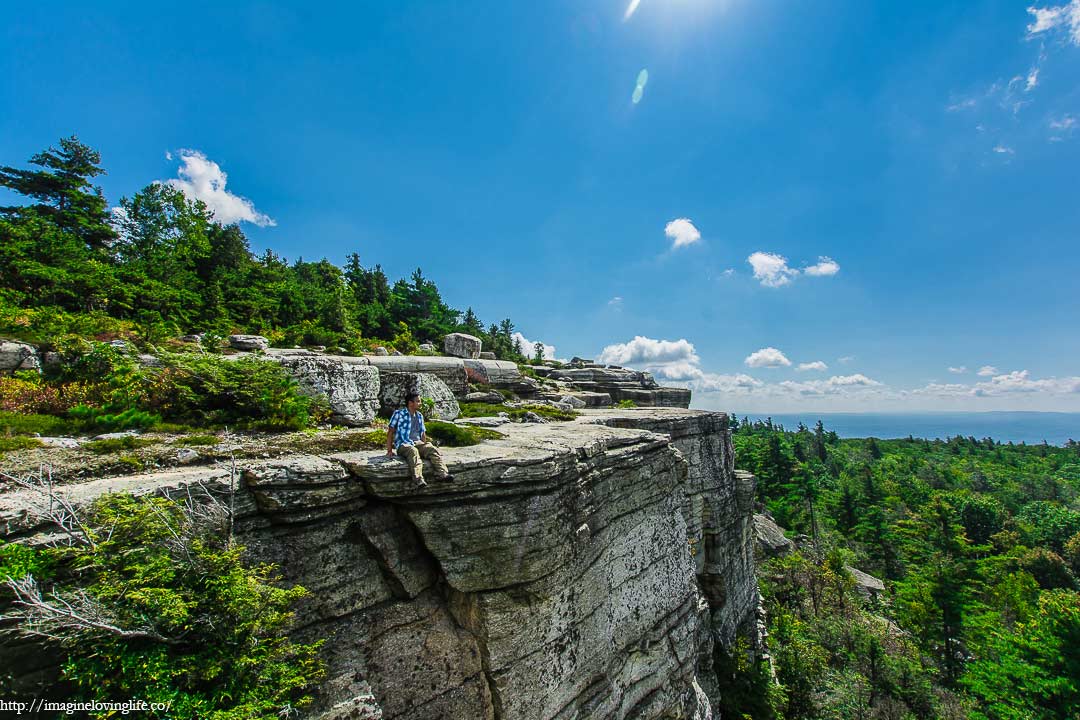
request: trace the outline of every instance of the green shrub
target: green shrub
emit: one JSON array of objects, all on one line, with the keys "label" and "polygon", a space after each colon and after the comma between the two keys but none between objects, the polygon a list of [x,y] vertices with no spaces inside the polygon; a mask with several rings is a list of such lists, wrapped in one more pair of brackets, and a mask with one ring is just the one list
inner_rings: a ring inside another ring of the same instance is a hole
[{"label": "green shrub", "polygon": [[68,434],[76,433],[76,425],[68,419],[45,414],[26,414],[0,411],[0,433],[30,435],[35,433],[45,436]]},{"label": "green shrub", "polygon": [[41,441],[35,438],[24,436],[14,436],[10,437],[0,436],[0,452],[33,448],[42,446]]},{"label": "green shrub", "polygon": [[10,543],[0,540],[0,582],[6,581],[8,578],[21,579],[30,574],[39,580],[52,576],[52,563],[50,557],[41,550],[16,543]]},{"label": "green shrub", "polygon": [[133,436],[124,436],[117,438],[110,438],[82,443],[81,448],[86,450],[95,454],[105,454],[119,452],[126,450],[133,450],[155,444],[155,440]]},{"label": "green shrub", "polygon": [[614,406],[621,409],[636,408],[637,404],[635,401],[628,399],[622,399]]},{"label": "green shrub", "polygon": [[175,441],[175,444],[185,446],[204,446],[215,445],[220,442],[220,438],[215,435],[201,434],[197,434],[180,438]]},{"label": "green shrub", "polygon": [[502,433],[486,428],[461,425],[442,421],[432,420],[425,424],[427,434],[440,445],[451,447],[460,447],[476,445],[486,439],[500,439],[505,437]]},{"label": "green shrub", "polygon": [[162,419],[158,416],[132,407],[115,412],[109,410],[115,406],[111,404],[106,408],[99,408],[82,405],[71,408],[68,413],[76,422],[78,427],[88,430],[94,430],[106,432],[113,432],[137,429],[147,429],[154,426]]},{"label": "green shrub", "polygon": [[[286,634],[293,620],[288,608],[306,593],[302,587],[282,588],[272,566],[245,567],[241,561],[243,548],[229,545],[220,529],[204,521],[195,521],[176,503],[160,497],[138,499],[126,494],[110,494],[98,500],[87,519],[88,543],[41,550],[55,566],[54,580],[35,575],[42,584],[43,597],[91,606],[127,635],[54,619],[45,629],[63,638],[63,675],[83,699],[114,703],[136,697],[151,702],[170,703],[169,718],[272,719],[309,704],[313,687],[325,674],[317,654],[320,643],[305,645],[291,643]],[[41,567],[16,556],[23,566]],[[11,552],[0,547],[0,558]]]},{"label": "green shrub", "polygon": [[492,416],[505,412],[513,420],[522,420],[528,412],[532,412],[546,419],[560,421],[567,421],[575,419],[580,414],[574,411],[567,411],[545,405],[526,405],[516,408],[485,403],[461,403],[461,417],[479,417]]}]

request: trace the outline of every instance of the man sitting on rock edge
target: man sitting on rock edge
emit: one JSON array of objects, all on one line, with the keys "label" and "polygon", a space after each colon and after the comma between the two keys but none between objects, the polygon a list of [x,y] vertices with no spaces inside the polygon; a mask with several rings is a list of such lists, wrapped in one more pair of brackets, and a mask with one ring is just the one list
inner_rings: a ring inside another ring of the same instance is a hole
[{"label": "man sitting on rock edge", "polygon": [[396,410],[390,418],[387,436],[387,457],[393,457],[396,448],[399,455],[408,465],[417,488],[424,488],[427,484],[423,477],[423,460],[429,460],[434,468],[436,481],[453,482],[453,477],[449,473],[438,448],[428,440],[423,415],[419,411],[420,400],[418,392],[408,392],[405,398],[407,407]]}]

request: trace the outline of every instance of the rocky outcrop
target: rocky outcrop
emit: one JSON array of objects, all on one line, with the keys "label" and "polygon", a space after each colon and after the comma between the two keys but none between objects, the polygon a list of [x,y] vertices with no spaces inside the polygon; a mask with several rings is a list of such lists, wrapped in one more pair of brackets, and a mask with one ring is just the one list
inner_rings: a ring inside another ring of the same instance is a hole
[{"label": "rocky outcrop", "polygon": [[656,382],[651,373],[613,366],[607,366],[583,363],[576,366],[552,370],[547,374],[550,378],[571,383],[575,389],[606,394],[616,403],[627,400],[641,406],[658,407],[689,407],[691,394],[689,389],[682,388],[662,387]]},{"label": "rocky outcrop", "polygon": [[277,359],[309,393],[320,393],[326,396],[332,412],[331,421],[338,424],[356,426],[369,424],[375,418],[380,406],[380,375],[377,369],[370,366],[343,362],[328,357],[305,353],[301,354],[283,354]]},{"label": "rocky outcrop", "polygon": [[[753,572],[752,477],[733,472],[731,443],[724,414],[670,409],[587,411],[576,422],[502,426],[507,438],[443,452],[457,482],[412,489],[403,463],[377,452],[295,457],[248,463],[234,498],[237,536],[253,561],[277,563],[286,580],[310,590],[297,611],[299,640],[323,638],[328,674],[312,716],[429,719],[709,718],[717,690],[712,662],[715,649],[755,630],[756,588]],[[212,468],[99,480],[62,489],[78,505],[111,490],[230,493],[228,468]],[[0,494],[0,526],[23,538],[46,527],[19,491]]]},{"label": "rocky outcrop", "polygon": [[482,341],[478,338],[472,335],[461,333],[452,333],[445,336],[444,341],[444,352],[455,357],[474,359],[478,358],[480,354],[482,346]]},{"label": "rocky outcrop", "polygon": [[753,518],[756,541],[756,553],[759,560],[765,560],[788,554],[795,548],[794,543],[786,537],[784,529],[777,525],[770,516],[763,514],[755,514]]},{"label": "rocky outcrop", "polygon": [[265,337],[260,335],[238,335],[229,335],[227,339],[229,346],[236,350],[245,351],[263,351],[269,348],[270,344],[269,340]]},{"label": "rocky outcrop", "polygon": [[10,374],[17,370],[39,370],[41,366],[36,347],[25,343],[14,341],[0,341],[0,373]]},{"label": "rocky outcrop", "polygon": [[435,375],[424,373],[381,373],[380,380],[379,401],[384,414],[390,414],[396,409],[404,407],[406,395],[412,392],[419,394],[422,400],[429,399],[434,403],[434,412],[430,418],[451,421],[460,415],[460,407],[449,387]]}]

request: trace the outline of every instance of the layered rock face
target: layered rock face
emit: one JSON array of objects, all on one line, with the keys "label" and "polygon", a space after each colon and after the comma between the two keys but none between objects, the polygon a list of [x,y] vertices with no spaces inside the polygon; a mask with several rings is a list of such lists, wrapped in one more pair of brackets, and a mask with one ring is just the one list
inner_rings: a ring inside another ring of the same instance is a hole
[{"label": "layered rock face", "polygon": [[[311,591],[298,610],[300,639],[324,638],[328,675],[311,716],[429,719],[711,718],[716,686],[712,662],[714,648],[753,632],[758,593],[753,572],[752,477],[735,475],[724,414],[668,409],[587,411],[576,422],[505,426],[506,439],[442,452],[457,482],[413,490],[402,463],[371,452],[267,460],[244,467],[236,498],[238,538],[254,560],[277,563],[287,582],[302,584]],[[161,475],[97,480],[64,490],[77,503],[109,490],[149,491],[195,485],[228,494],[228,470],[209,468]],[[15,492],[0,496],[0,516],[10,533],[24,535],[40,526]]]},{"label": "layered rock face", "polygon": [[688,389],[680,388],[661,387],[650,373],[617,367],[592,364],[583,364],[552,371],[548,376],[554,379],[567,381],[580,390],[608,394],[614,402],[628,400],[642,406],[659,407],[680,407],[685,408],[689,406],[691,393]]}]

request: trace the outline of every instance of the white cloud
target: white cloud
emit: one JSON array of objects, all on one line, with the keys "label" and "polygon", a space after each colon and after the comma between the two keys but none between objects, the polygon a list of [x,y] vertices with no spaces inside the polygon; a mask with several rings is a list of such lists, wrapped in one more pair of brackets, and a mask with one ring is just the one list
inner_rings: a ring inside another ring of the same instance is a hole
[{"label": "white cloud", "polygon": [[1066,5],[1042,8],[1029,7],[1028,12],[1035,20],[1027,26],[1028,37],[1052,31],[1058,28],[1068,28],[1069,40],[1076,45],[1080,45],[1080,0],[1072,0]]},{"label": "white cloud", "polygon": [[747,260],[753,269],[754,276],[764,287],[779,287],[789,284],[794,276],[798,276],[798,270],[791,268],[787,265],[787,259],[777,254],[758,251],[750,255]]},{"label": "white cloud", "polygon": [[165,184],[180,190],[190,199],[202,201],[213,214],[217,221],[226,225],[241,222],[249,222],[258,226],[273,226],[277,223],[268,216],[256,210],[252,201],[226,191],[227,175],[216,162],[210,160],[202,153],[195,150],[183,149],[178,152],[182,164],[178,171],[179,178],[165,181]]},{"label": "white cloud", "polygon": [[796,367],[796,371],[800,372],[813,371],[826,371],[828,367],[826,363],[821,360],[817,361],[801,363]]},{"label": "white cloud", "polygon": [[883,387],[883,384],[862,374],[843,376],[834,376],[826,380],[815,380],[798,382],[794,381],[784,381],[778,384],[780,388],[801,396],[814,396],[835,395],[862,391],[864,390]]},{"label": "white cloud", "polygon": [[672,249],[676,249],[682,247],[694,244],[700,241],[701,235],[698,230],[688,218],[678,218],[667,223],[664,232],[667,237],[673,240]]},{"label": "white cloud", "polygon": [[1027,77],[1025,88],[1025,92],[1029,92],[1035,88],[1038,83],[1038,76],[1040,71],[1037,66],[1030,71]]},{"label": "white cloud", "polygon": [[1032,379],[1027,369],[994,376],[988,381],[977,383],[974,388],[974,394],[979,396],[998,395],[1012,393],[1030,393],[1045,392],[1057,394],[1067,394],[1080,393],[1080,377]]},{"label": "white cloud", "polygon": [[997,144],[993,149],[993,152],[1000,154],[1014,155],[1015,151],[1010,147],[1001,144]]},{"label": "white cloud", "polygon": [[629,20],[629,19],[636,11],[641,1],[642,0],[631,0],[627,7],[625,11],[623,21]]},{"label": "white cloud", "polygon": [[966,366],[953,367],[949,366],[947,370],[951,373],[958,374],[964,374],[968,370]]},{"label": "white cloud", "polygon": [[[512,338],[516,341],[520,341],[523,353],[527,358],[531,358],[535,355],[536,349],[536,343],[541,341],[530,341],[521,332],[514,332]],[[552,360],[556,360],[556,353],[555,346],[544,343],[544,351],[543,355],[544,359]]]},{"label": "white cloud", "polygon": [[615,296],[610,299],[607,303],[608,307],[610,307],[616,310],[621,310],[623,306],[623,298],[620,296]]},{"label": "white cloud", "polygon": [[608,345],[601,352],[597,360],[600,363],[620,365],[642,365],[653,366],[670,363],[688,362],[696,365],[699,361],[693,345],[685,339],[675,341],[657,340],[643,336],[637,336],[627,343]]},{"label": "white cloud", "polygon": [[946,112],[954,112],[975,107],[977,100],[974,98],[966,98],[946,107]]},{"label": "white cloud", "polygon": [[999,372],[997,368],[993,366],[986,365],[977,370],[977,375],[987,377],[995,375]]},{"label": "white cloud", "polygon": [[720,274],[724,277],[729,277],[733,276],[736,272],[734,268],[727,268]]},{"label": "white cloud", "polygon": [[1061,118],[1056,120],[1052,120],[1048,123],[1051,129],[1060,130],[1073,130],[1077,125],[1077,121],[1075,117],[1068,115],[1066,115]]},{"label": "white cloud", "polygon": [[817,264],[804,268],[803,273],[809,276],[831,276],[837,274],[840,270],[840,265],[827,256],[821,256]]},{"label": "white cloud", "polygon": [[852,362],[856,359],[855,356],[843,356],[838,358],[837,362],[844,365],[848,364]]},{"label": "white cloud", "polygon": [[758,350],[747,357],[744,362],[748,367],[757,368],[767,368],[786,367],[791,365],[791,361],[778,349],[771,347],[767,347]]}]

